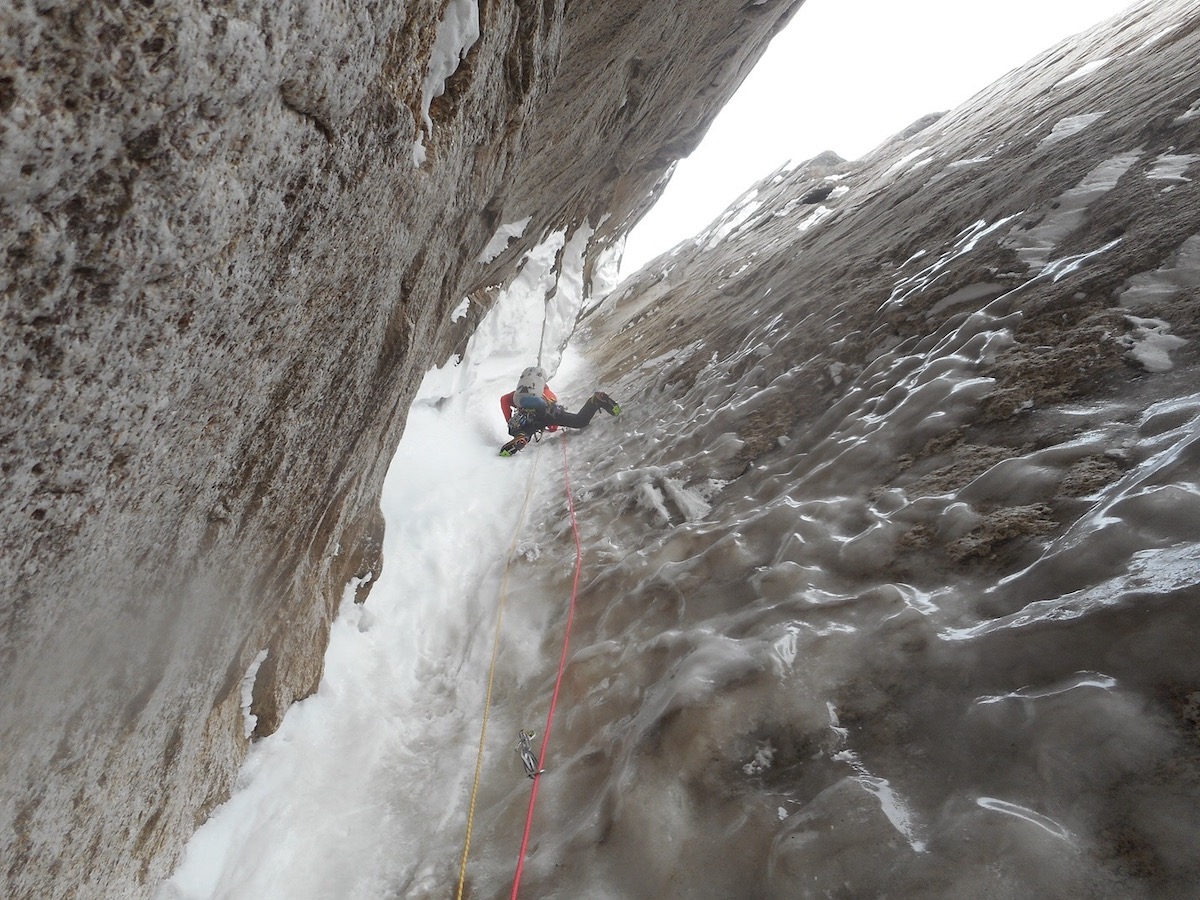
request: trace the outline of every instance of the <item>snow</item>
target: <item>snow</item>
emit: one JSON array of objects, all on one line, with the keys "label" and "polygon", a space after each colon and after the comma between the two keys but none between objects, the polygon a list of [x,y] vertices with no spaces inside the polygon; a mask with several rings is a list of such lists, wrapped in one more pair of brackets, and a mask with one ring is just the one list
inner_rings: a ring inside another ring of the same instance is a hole
[{"label": "snow", "polygon": [[803,232],[808,230],[828,216],[834,211],[832,208],[820,205],[808,216],[797,225],[797,230]]},{"label": "snow", "polygon": [[801,198],[793,198],[787,202],[784,206],[772,213],[774,217],[782,218],[788,216],[797,208],[803,204]]},{"label": "snow", "polygon": [[[1108,409],[1067,410],[1066,443],[1020,450],[951,491],[862,493],[862,474],[968,422],[995,387],[980,371],[1011,343],[1021,316],[988,297],[998,285],[980,282],[948,295],[952,306],[983,305],[916,342],[880,351],[863,369],[842,367],[842,397],[801,434],[782,434],[788,447],[729,484],[708,477],[715,462],[738,453],[735,419],[805,387],[790,370],[767,383],[715,354],[688,388],[635,377],[611,387],[627,410],[567,439],[586,559],[583,616],[573,637],[561,755],[551,761],[530,878],[564,866],[584,871],[591,896],[623,896],[607,855],[594,856],[600,830],[612,827],[620,869],[632,840],[711,848],[713,835],[760,831],[788,897],[802,894],[792,876],[841,884],[830,860],[863,849],[970,869],[972,857],[947,864],[943,834],[959,834],[985,860],[997,842],[1014,861],[1051,858],[1077,883],[1075,819],[1064,811],[1083,789],[1057,771],[1063,759],[1095,772],[1115,753],[1161,759],[1164,726],[1110,669],[1079,667],[1065,679],[1019,661],[1046,657],[1044,643],[1006,657],[996,644],[1013,631],[1044,642],[1046,630],[1153,590],[1167,594],[1195,581],[1200,497],[1191,461],[1200,442],[1200,395],[1151,406],[1129,426]],[[291,708],[278,732],[253,747],[233,796],[198,830],[160,900],[433,898],[451,895],[465,821],[498,596],[511,557],[514,589],[502,623],[502,651],[470,871],[480,896],[498,896],[509,876],[528,784],[513,749],[517,728],[537,723],[557,655],[565,556],[561,437],[552,437],[508,461],[494,452],[505,436],[496,400],[538,348],[546,293],[552,297],[545,344],[553,352],[556,388],[571,407],[593,387],[585,364],[572,347],[558,354],[582,297],[578,263],[592,230],[553,235],[527,255],[521,275],[485,317],[461,360],[426,375],[384,488],[385,566],[365,607],[347,585],[317,694]],[[1025,568],[983,591],[1015,612],[976,618],[965,612],[984,588],[967,575],[931,590],[890,580],[886,566],[907,554],[901,538],[918,524],[950,540],[968,537],[1000,498],[1035,503],[1080,462],[1114,451],[1143,462],[1087,498],[1090,510]],[[733,730],[750,734],[725,769],[741,795],[761,790],[766,798],[753,817],[686,791]],[[832,698],[840,681],[897,686],[874,721],[843,716]],[[938,267],[1006,224],[977,221],[904,290],[937,290]],[[961,759],[948,766],[947,727],[984,749],[1001,733],[1013,766],[984,752],[978,773]],[[1162,350],[1167,323],[1131,317],[1134,353]],[[906,731],[897,756],[865,734],[896,719]],[[642,862],[635,874],[652,886],[677,876]],[[748,353],[769,346],[775,318],[760,322]],[[819,781],[802,792],[789,787],[790,771]],[[759,731],[774,714],[788,724],[781,732]],[[1094,658],[1120,664],[1121,646]],[[678,362],[705,350],[696,346],[675,351]],[[605,797],[619,800],[619,815],[604,812]],[[805,734],[802,757],[787,747]]]},{"label": "snow", "polygon": [[[518,372],[541,356],[543,366],[553,376],[566,343],[584,303],[583,260],[593,229],[585,224],[577,229],[568,242],[564,232],[554,232],[524,256],[516,278],[474,333],[461,369],[453,369],[447,377],[446,394],[456,393],[472,381],[465,374],[482,365],[483,356],[505,360]],[[556,257],[562,251],[561,269],[556,268]]]},{"label": "snow", "polygon": [[725,213],[696,238],[697,241],[704,241],[704,250],[709,251],[713,249],[732,233],[742,225],[762,206],[762,201],[755,199],[758,189],[752,189]]},{"label": "snow", "polygon": [[1191,182],[1191,178],[1185,177],[1184,173],[1200,159],[1200,155],[1194,154],[1163,154],[1156,158],[1153,165],[1146,175],[1148,179],[1182,183]]},{"label": "snow", "polygon": [[1141,43],[1136,49],[1139,51],[1148,48],[1158,42],[1165,37],[1178,29],[1179,25],[1175,25],[1160,30],[1152,35]]},{"label": "snow", "polygon": [[498,256],[508,245],[514,239],[522,236],[532,217],[528,217],[511,223],[501,225],[493,235],[479,256],[478,261],[482,263],[489,263]]},{"label": "snow", "polygon": [[1178,125],[1195,119],[1200,117],[1200,100],[1196,100],[1188,110],[1173,120],[1173,124]]},{"label": "snow", "polygon": [[1200,288],[1200,234],[1195,234],[1184,241],[1170,259],[1159,268],[1132,276],[1118,292],[1119,303],[1122,307],[1136,309],[1147,304],[1167,300],[1182,291]]},{"label": "snow", "polygon": [[1056,123],[1049,135],[1042,139],[1038,146],[1042,146],[1055,143],[1078,133],[1088,127],[1103,116],[1107,111],[1080,114],[1064,118]]},{"label": "snow", "polygon": [[[923,146],[915,149],[906,154],[894,163],[886,170],[885,175],[890,175],[902,169],[923,154],[927,153],[932,148],[928,146]],[[930,160],[926,160],[926,165]]]},{"label": "snow", "polygon": [[413,146],[412,157],[415,165],[421,165],[425,159],[424,138],[432,134],[433,126],[430,111],[432,101],[444,93],[447,80],[456,72],[460,64],[480,35],[478,5],[477,0],[450,0],[440,21],[422,85],[420,114],[424,130]]},{"label": "snow", "polygon": [[1127,357],[1143,366],[1148,372],[1157,373],[1169,371],[1173,366],[1169,354],[1171,350],[1177,349],[1187,343],[1186,340],[1170,334],[1171,327],[1169,323],[1158,319],[1147,319],[1134,316],[1124,317],[1131,327],[1131,333],[1122,339],[1123,344],[1128,348]]},{"label": "snow", "polygon": [[1091,74],[1097,71],[1109,62],[1109,58],[1106,57],[1088,62],[1071,74],[1058,82],[1054,87],[1060,87],[1064,85],[1086,77]]},{"label": "snow", "polygon": [[1033,270],[1045,270],[1051,255],[1058,244],[1085,221],[1088,206],[1112,189],[1120,179],[1142,155],[1142,150],[1138,149],[1103,161],[1085,176],[1079,184],[1058,196],[1041,210],[1041,220],[1031,227],[1019,225],[1010,230],[1007,240],[1007,245],[1015,248],[1020,259]]},{"label": "snow", "polygon": [[991,159],[991,154],[983,156],[968,158],[951,162],[947,166],[948,169],[953,169],[976,165],[980,163],[985,162]]},{"label": "snow", "polygon": [[[510,874],[529,784],[512,749],[518,728],[537,724],[553,678],[572,549],[562,490],[565,439],[585,558],[582,602],[564,689],[562,744],[550,761],[528,878],[580,886],[530,896],[683,896],[717,866],[742,866],[741,854],[715,854],[712,846],[769,847],[770,897],[846,885],[845,860],[886,869],[896,896],[915,895],[935,877],[949,896],[978,896],[971,873],[1012,866],[988,884],[1012,896],[1042,896],[1038,872],[1072,889],[1104,873],[1078,852],[1090,820],[1074,813],[1142,771],[1161,771],[1179,739],[1128,681],[1171,631],[1145,611],[1193,589],[1200,560],[1200,393],[1159,403],[1035,409],[1051,439],[1022,445],[950,486],[910,481],[869,493],[863,476],[935,444],[976,418],[998,389],[988,369],[1019,337],[1023,319],[999,280],[947,284],[950,264],[1031,230],[1029,281],[1084,269],[1117,242],[1050,260],[1060,234],[1143,155],[1133,151],[1105,161],[1019,232],[1012,217],[967,222],[947,244],[917,250],[900,266],[886,310],[925,292],[948,319],[922,338],[878,343],[861,364],[828,363],[840,392],[816,420],[764,435],[773,450],[745,466],[743,423],[808,390],[811,369],[759,366],[775,350],[782,317],[753,314],[743,346],[721,350],[699,341],[652,357],[615,385],[597,385],[571,335],[578,313],[599,303],[588,329],[627,299],[587,296],[582,264],[594,227],[553,233],[524,255],[519,274],[480,323],[461,359],[426,374],[384,487],[385,564],[364,607],[346,585],[318,693],[289,710],[278,733],[254,744],[231,798],[199,829],[159,900],[365,900],[451,896],[466,819],[498,597],[512,574],[471,859],[472,896],[500,896]],[[1052,535],[1030,534],[1025,564],[1007,578],[950,568],[902,582],[896,572],[927,566],[909,538],[920,531],[949,544],[971,541],[1005,503],[1031,511],[1077,469],[1102,459],[1120,470],[1067,500],[1083,511]],[[540,353],[564,402],[573,409],[596,386],[611,391],[626,409],[578,434],[552,436],[509,461],[495,455],[505,435],[497,398]],[[1166,320],[1128,315],[1122,350],[1149,372],[1166,372],[1181,341]],[[1129,309],[1197,280],[1198,234],[1159,269],[1131,278],[1120,300]],[[1190,860],[1191,820],[1161,818],[1158,825]],[[665,384],[661,373],[696,359],[689,377]],[[645,313],[662,299],[653,291],[635,301]],[[597,295],[609,290],[613,272],[595,277]],[[1094,612],[1137,615],[1097,624]],[[257,672],[242,679],[244,703]]]},{"label": "snow", "polygon": [[241,682],[240,694],[244,725],[244,736],[248,738],[252,735],[257,723],[257,718],[251,711],[253,690],[258,671],[268,654],[268,650],[264,649],[257,654],[244,675]]},{"label": "snow", "polygon": [[[467,747],[457,736],[470,733],[482,691],[484,636],[496,587],[495,563],[512,533],[534,459],[501,460],[494,450],[505,436],[496,396],[507,387],[511,371],[502,365],[474,370],[476,388],[447,401],[440,393],[448,373],[436,370],[427,378],[388,477],[383,504],[387,525],[384,569],[367,606],[356,606],[348,589],[332,634],[319,693],[291,708],[278,733],[256,745],[240,776],[238,792],[198,831],[171,883],[177,897],[376,897],[388,895],[389,884],[409,883],[415,891],[430,875],[422,869],[402,878],[399,872],[421,849],[424,833],[447,812],[442,799],[459,793],[467,759],[434,747]],[[442,669],[443,660],[457,656],[473,664],[456,685]],[[441,510],[454,509],[470,521],[451,523]],[[378,853],[375,842],[396,855]]]}]

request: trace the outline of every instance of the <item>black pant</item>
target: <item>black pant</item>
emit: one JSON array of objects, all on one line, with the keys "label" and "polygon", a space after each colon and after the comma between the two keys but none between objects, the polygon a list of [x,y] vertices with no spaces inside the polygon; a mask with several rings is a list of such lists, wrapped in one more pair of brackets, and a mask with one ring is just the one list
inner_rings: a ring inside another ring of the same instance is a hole
[{"label": "black pant", "polygon": [[598,401],[593,397],[588,399],[578,412],[572,413],[556,403],[545,411],[529,414],[521,426],[514,429],[510,424],[510,434],[514,436],[523,435],[528,439],[552,425],[574,428],[586,428],[600,407]]},{"label": "black pant", "polygon": [[551,407],[545,421],[545,425],[555,425],[576,428],[586,428],[600,407],[596,399],[593,397],[588,399],[578,412],[572,413],[557,404]]}]

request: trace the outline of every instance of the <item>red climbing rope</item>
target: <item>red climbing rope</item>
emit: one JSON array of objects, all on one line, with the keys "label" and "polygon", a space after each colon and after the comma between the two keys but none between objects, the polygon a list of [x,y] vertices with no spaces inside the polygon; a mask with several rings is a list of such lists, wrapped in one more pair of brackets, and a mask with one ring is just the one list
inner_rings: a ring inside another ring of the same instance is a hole
[{"label": "red climbing rope", "polygon": [[[582,565],[582,552],[572,493],[570,486],[565,433],[562,439],[564,462],[564,481],[576,551],[573,583],[558,671],[543,733],[539,763],[544,763],[547,756],[553,722],[568,654],[571,628],[575,611]],[[541,776],[537,775],[534,779],[530,797],[526,821],[512,888],[511,900],[517,900],[519,888],[528,846]]]}]

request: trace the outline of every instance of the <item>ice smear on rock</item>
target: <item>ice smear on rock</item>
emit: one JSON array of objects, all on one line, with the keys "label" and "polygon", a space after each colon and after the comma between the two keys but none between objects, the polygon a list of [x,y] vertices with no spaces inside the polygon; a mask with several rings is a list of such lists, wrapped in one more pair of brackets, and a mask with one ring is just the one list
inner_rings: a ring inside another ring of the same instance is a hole
[{"label": "ice smear on rock", "polygon": [[[905,275],[897,280],[895,287],[883,308],[899,306],[912,294],[928,289],[948,274],[949,264],[973,251],[981,241],[1016,218],[1020,214],[1014,214],[990,223],[980,220],[961,231],[953,245],[934,262],[912,274]],[[925,255],[927,251],[920,251],[904,263],[899,269],[907,268],[908,264]]]},{"label": "ice smear on rock", "polygon": [[1200,288],[1200,234],[1188,238],[1164,265],[1155,270],[1134,275],[1117,294],[1122,307],[1137,309],[1146,305],[1168,300],[1182,291]]},{"label": "ice smear on rock", "polygon": [[264,649],[258,653],[248,668],[242,679],[240,693],[244,727],[244,737],[250,737],[253,733],[258,719],[251,711],[253,690],[258,671],[268,654],[268,650]]},{"label": "ice smear on rock", "polygon": [[[1006,579],[989,592],[993,609],[1022,610],[1005,624],[1009,627],[1029,625],[1034,622],[1085,615],[1098,602],[1121,602],[1128,590],[1096,590],[1107,579],[1119,579],[1126,566],[1142,569],[1161,552],[1166,580],[1157,590],[1187,586],[1170,560],[1178,548],[1188,547],[1187,554],[1194,554],[1193,544],[1200,540],[1200,488],[1187,480],[1200,462],[1200,393],[1152,405],[1141,418],[1137,437],[1123,452],[1144,462],[1102,494],[1090,510],[1049,546],[1044,554],[1028,568]],[[1137,585],[1140,579],[1130,573],[1128,585]],[[996,625],[980,626],[987,631]]]},{"label": "ice smear on rock", "polygon": [[1085,219],[1088,206],[1113,188],[1119,180],[1141,156],[1141,151],[1134,151],[1108,159],[1095,168],[1075,187],[1058,196],[1041,214],[1040,222],[1031,226],[1015,226],[1009,233],[1008,244],[1016,249],[1021,260],[1032,269],[1040,271],[1046,266],[1051,254],[1060,242],[1079,227]]},{"label": "ice smear on rock", "polygon": [[[1186,653],[1187,629],[1143,614],[1146,604],[1182,608],[1200,562],[1199,397],[1155,405],[1126,425],[1121,410],[1062,409],[1072,439],[1013,453],[953,487],[922,488],[919,479],[876,495],[863,489],[864,478],[972,420],[995,386],[984,371],[1012,341],[1022,314],[976,290],[978,310],[951,318],[929,335],[880,349],[862,369],[844,369],[842,398],[802,431],[783,433],[788,450],[739,464],[747,417],[807,388],[797,369],[768,375],[762,364],[780,322],[762,315],[740,348],[681,347],[608,388],[625,410],[568,439],[587,568],[565,688],[569,693],[538,814],[539,843],[525,873],[531,894],[669,896],[799,897],[810,884],[850,886],[857,895],[1122,896],[1123,883],[1085,850],[1114,792],[1155,790],[1138,773],[1171,764],[1178,739],[1134,689],[1145,661],[1136,644],[1163,641],[1166,653]],[[579,238],[557,234],[526,257],[526,269],[481,324],[462,363],[429,374],[416,404],[386,494],[390,561],[371,601],[372,623],[349,601],[337,622],[322,690],[290,712],[281,731],[255,749],[239,792],[197,836],[173,885],[176,897],[445,897],[453,884],[502,560],[525,489],[535,491],[505,626],[499,691],[470,872],[477,890],[493,892],[511,879],[511,847],[528,799],[511,736],[545,708],[570,578],[571,540],[560,489],[557,437],[510,461],[493,457],[503,433],[496,398],[535,349],[547,293],[565,318],[580,301],[574,283]],[[934,585],[895,569],[933,538],[969,556],[1014,523],[995,517],[999,497],[1023,502],[1025,535],[1042,551],[1016,575],[996,585],[946,577],[944,560]],[[1113,451],[1139,465],[1076,499],[1090,510],[1059,535],[1046,530],[1037,501]],[[1137,808],[1138,825],[1183,848],[1191,839],[1192,814],[1157,815],[1158,802]],[[589,378],[568,356],[554,385],[570,399],[586,396]],[[936,287],[937,266],[905,285],[907,302]],[[997,227],[980,222],[962,231],[950,253]],[[694,379],[659,377],[696,355]]]}]

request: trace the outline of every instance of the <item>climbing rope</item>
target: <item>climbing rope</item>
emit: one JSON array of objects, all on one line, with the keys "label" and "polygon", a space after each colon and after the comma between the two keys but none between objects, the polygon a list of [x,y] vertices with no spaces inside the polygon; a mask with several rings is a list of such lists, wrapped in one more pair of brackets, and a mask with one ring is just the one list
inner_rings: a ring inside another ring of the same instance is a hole
[{"label": "climbing rope", "polygon": [[462,900],[465,886],[466,869],[469,853],[478,793],[480,783],[488,721],[491,707],[495,674],[498,656],[503,615],[507,599],[509,574],[536,480],[538,457],[536,453],[524,499],[509,548],[502,579],[485,698],[475,773],[470,797],[466,831],[460,869],[456,898]]},{"label": "climbing rope", "polygon": [[[582,564],[582,549],[569,477],[566,435],[561,440],[563,449],[564,483],[575,546],[575,565],[572,588],[558,670],[544,729],[539,764],[545,761],[550,740],[552,726],[568,655],[571,628],[576,607]],[[537,775],[534,779],[530,797],[522,841],[515,872],[510,900],[517,900],[522,873],[528,847],[541,777]]]},{"label": "climbing rope", "polygon": [[[554,283],[551,289],[545,293],[544,298],[543,321],[537,359],[537,367],[543,367],[543,351],[551,300],[557,296],[559,281],[562,275],[564,246],[559,248],[556,255],[553,271],[554,275]],[[567,240],[571,238],[573,231],[567,233]]]},{"label": "climbing rope", "polygon": [[548,316],[549,301],[547,299],[546,308],[546,315],[544,315],[537,357],[537,367],[542,367],[544,343]]},{"label": "climbing rope", "polygon": [[545,301],[543,319],[536,364],[539,368],[542,367],[544,344],[548,319],[550,301],[552,294],[546,297]]}]

